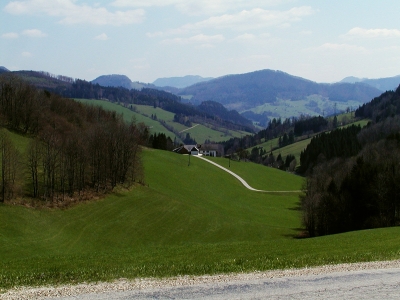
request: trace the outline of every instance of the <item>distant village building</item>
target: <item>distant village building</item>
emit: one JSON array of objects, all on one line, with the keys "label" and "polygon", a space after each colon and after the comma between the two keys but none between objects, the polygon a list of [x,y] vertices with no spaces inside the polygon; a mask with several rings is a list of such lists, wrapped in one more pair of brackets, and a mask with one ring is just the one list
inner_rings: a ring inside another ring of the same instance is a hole
[{"label": "distant village building", "polygon": [[199,150],[197,146],[198,145],[183,145],[179,147],[172,150],[172,151],[177,153],[180,154],[186,154],[197,155],[199,154]]},{"label": "distant village building", "polygon": [[182,145],[179,147],[174,149],[173,152],[180,154],[186,154],[195,155],[199,155],[218,157],[224,156],[224,149],[222,145],[218,144],[204,144],[200,145]]}]

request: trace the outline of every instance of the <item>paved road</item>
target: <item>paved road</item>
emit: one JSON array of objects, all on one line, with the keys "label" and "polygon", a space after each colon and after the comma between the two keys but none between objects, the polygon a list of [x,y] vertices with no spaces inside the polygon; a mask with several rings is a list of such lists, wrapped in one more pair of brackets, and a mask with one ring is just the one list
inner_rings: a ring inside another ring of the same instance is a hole
[{"label": "paved road", "polygon": [[208,299],[212,300],[229,299],[350,299],[400,299],[400,268],[388,269],[338,272],[327,274],[289,277],[240,281],[233,281],[173,287],[147,289],[132,291],[116,292],[100,294],[91,294],[81,295],[77,297],[53,298],[66,300],[75,299],[91,300],[98,299],[124,300],[133,299]]},{"label": "paved road", "polygon": [[203,160],[214,165],[223,170],[227,172],[236,178],[248,189],[254,191],[268,193],[297,193],[301,192],[301,190],[283,191],[273,191],[259,190],[252,187],[242,178],[238,175],[230,170],[214,162],[207,159],[202,156],[198,155],[194,155],[192,156]]}]

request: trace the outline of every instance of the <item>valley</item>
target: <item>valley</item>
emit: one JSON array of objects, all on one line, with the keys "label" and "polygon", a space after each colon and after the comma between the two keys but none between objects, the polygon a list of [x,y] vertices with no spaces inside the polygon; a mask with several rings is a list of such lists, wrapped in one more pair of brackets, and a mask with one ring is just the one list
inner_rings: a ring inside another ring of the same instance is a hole
[{"label": "valley", "polygon": [[[289,172],[255,163],[235,152],[240,158],[208,157],[210,161],[238,175],[253,188],[267,193],[246,189],[238,179],[209,162],[193,158],[188,165],[189,156],[151,148],[143,141],[140,166],[144,169],[141,179],[128,185],[122,183],[103,193],[66,205],[59,199],[30,199],[24,191],[19,191],[20,198],[10,199],[0,204],[0,250],[2,257],[0,264],[0,291],[6,291],[14,287],[71,284],[114,280],[120,278],[167,277],[183,275],[196,275],[264,271],[346,263],[398,259],[399,227],[371,229],[310,238],[303,221],[302,200],[308,192],[305,188],[308,178],[296,174],[295,169]],[[74,98],[80,103],[91,106],[92,115],[98,105],[110,113],[110,118],[121,119],[128,123],[134,120],[138,123],[143,122],[150,134],[163,134],[180,143],[187,133],[197,141],[231,142],[249,155],[254,148],[265,150],[264,159],[271,155],[284,157],[292,155],[300,166],[302,153],[321,132],[307,130],[300,136],[296,136],[291,144],[280,147],[283,134],[296,130],[296,121],[311,122],[313,118],[275,120],[269,123],[270,127],[253,134],[241,129],[245,127],[206,112],[202,123],[190,122],[176,122],[176,113],[165,109],[175,96],[151,91],[143,91],[133,97],[131,102],[96,99]],[[326,118],[323,129],[326,133],[355,124],[361,128],[376,120],[378,111],[384,115],[386,107],[383,103],[375,115],[367,115],[371,110],[367,105],[354,112]],[[26,152],[35,134],[20,132],[21,124],[15,130],[3,129],[21,155]],[[62,108],[61,99],[48,92],[43,94],[39,91],[40,97],[48,97]],[[206,103],[204,109],[221,107],[214,103]],[[394,94],[383,95],[373,103],[385,100]],[[257,136],[252,147],[244,146]],[[67,117],[79,125],[83,120]],[[122,90],[107,90],[115,94]],[[27,186],[21,176],[21,186]],[[41,80],[41,84],[48,85],[48,81]],[[307,100],[318,102],[316,97]]]}]

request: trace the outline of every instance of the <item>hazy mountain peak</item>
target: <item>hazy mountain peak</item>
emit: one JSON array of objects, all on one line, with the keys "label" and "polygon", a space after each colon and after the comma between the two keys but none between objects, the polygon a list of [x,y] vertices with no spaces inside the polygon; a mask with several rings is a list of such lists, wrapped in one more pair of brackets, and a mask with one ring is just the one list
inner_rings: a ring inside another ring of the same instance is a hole
[{"label": "hazy mountain peak", "polygon": [[352,76],[347,76],[349,77],[346,77],[339,82],[344,83],[353,83],[360,82],[366,79],[367,78],[360,78]]},{"label": "hazy mountain peak", "polygon": [[197,83],[207,81],[212,79],[214,78],[209,77],[205,78],[198,75],[185,75],[187,76],[179,77],[171,77],[159,78],[154,81],[153,84],[160,87],[166,87],[166,86],[178,88],[184,88],[192,85]]},{"label": "hazy mountain peak", "polygon": [[137,81],[136,82],[132,82],[126,75],[112,74],[110,75],[103,75],[91,81],[94,84],[99,84],[100,86],[111,87],[123,87],[123,88],[140,90],[145,87],[149,87],[149,85],[145,83],[141,83]]},{"label": "hazy mountain peak", "polygon": [[3,66],[0,66],[0,73],[10,72],[10,70],[9,70]]},{"label": "hazy mountain peak", "polygon": [[383,78],[370,79],[368,78],[362,78],[352,77],[354,76],[347,77],[340,81],[342,83],[362,83],[367,84],[380,90],[381,91],[394,90],[399,86],[400,82],[400,75],[396,75],[398,76]]},{"label": "hazy mountain peak", "polygon": [[109,86],[118,87],[120,86],[128,89],[132,89],[131,88],[132,81],[126,76],[124,75],[113,74],[109,75],[103,75],[98,77],[92,81],[92,83],[101,85],[102,86]]}]

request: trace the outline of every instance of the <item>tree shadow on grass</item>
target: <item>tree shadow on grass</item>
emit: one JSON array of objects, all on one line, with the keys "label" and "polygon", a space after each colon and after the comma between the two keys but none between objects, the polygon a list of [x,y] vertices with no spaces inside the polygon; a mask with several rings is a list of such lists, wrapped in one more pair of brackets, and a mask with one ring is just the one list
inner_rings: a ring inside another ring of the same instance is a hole
[{"label": "tree shadow on grass", "polygon": [[126,195],[126,194],[119,192],[114,192],[113,195],[114,196],[121,198],[121,197],[125,197]]},{"label": "tree shadow on grass", "polygon": [[289,209],[287,210],[297,211],[301,211],[301,205],[299,201],[298,203],[296,203],[294,207],[287,208]]},{"label": "tree shadow on grass", "polygon": [[287,238],[300,239],[309,238],[309,234],[308,233],[305,229],[306,228],[292,228],[293,231],[295,231],[295,233],[289,234],[284,234],[283,236]]}]

